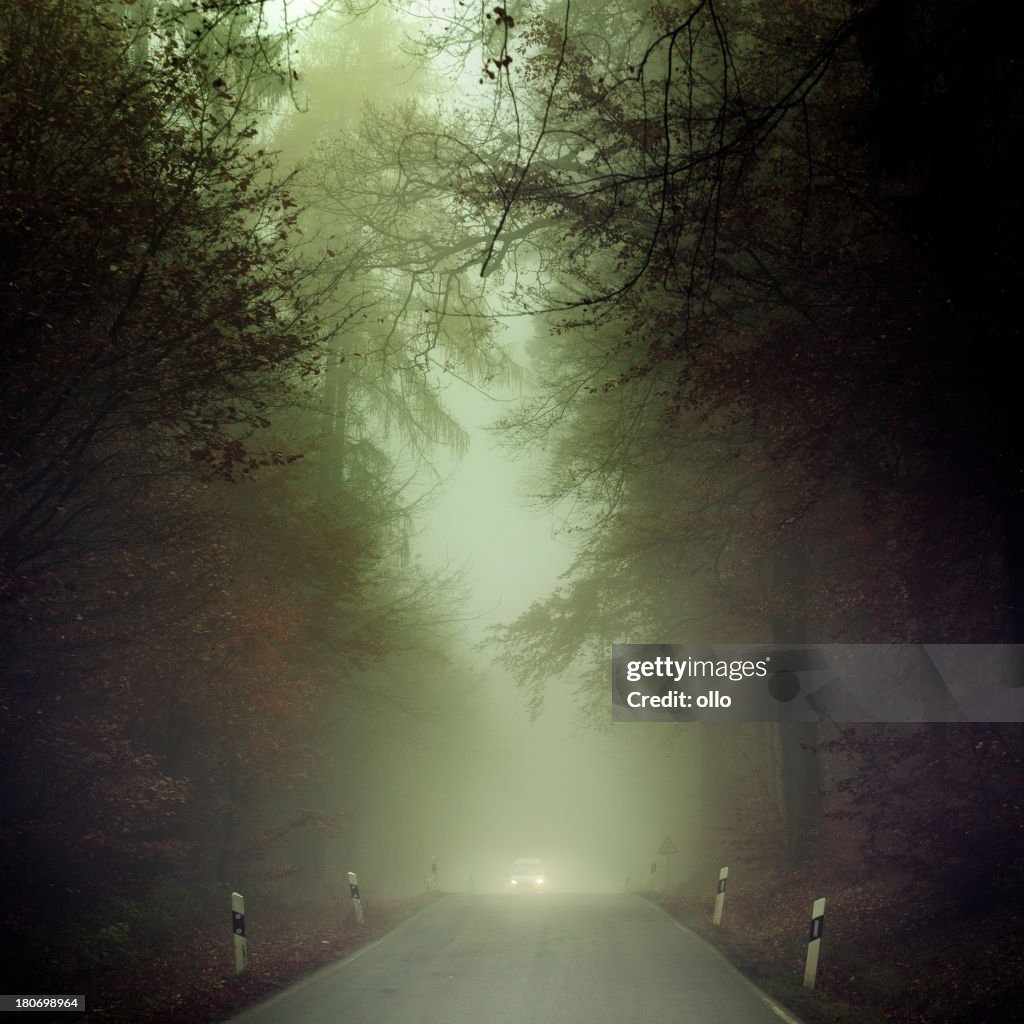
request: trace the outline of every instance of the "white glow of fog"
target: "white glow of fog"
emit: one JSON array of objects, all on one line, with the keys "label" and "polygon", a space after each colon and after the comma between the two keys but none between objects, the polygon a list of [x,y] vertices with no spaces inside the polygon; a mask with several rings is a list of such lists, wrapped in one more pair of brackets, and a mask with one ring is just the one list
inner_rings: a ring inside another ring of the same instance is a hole
[{"label": "white glow of fog", "polygon": [[[362,783],[374,791],[346,839],[346,855],[369,885],[398,892],[420,885],[436,855],[441,888],[481,892],[504,890],[513,858],[535,856],[544,859],[551,891],[617,891],[662,885],[665,876],[648,874],[664,836],[671,833],[682,851],[686,848],[686,830],[696,813],[694,745],[678,732],[634,726],[614,727],[603,733],[580,729],[570,679],[554,681],[539,721],[530,722],[523,693],[509,674],[495,665],[484,649],[471,653],[476,704],[456,734],[424,723],[413,749],[388,750],[375,759]],[[519,398],[513,394],[485,394],[443,374],[444,402],[470,433],[470,451],[458,462],[439,452],[434,469],[445,482],[419,525],[415,551],[427,567],[462,569],[468,595],[462,632],[467,648],[484,640],[493,624],[510,622],[552,591],[574,555],[568,543],[556,537],[557,519],[525,508],[524,478],[544,452],[530,452],[521,462],[509,459],[487,428]],[[369,95],[380,106],[417,94],[409,63],[384,28],[397,26],[380,8],[364,19],[346,22],[324,15],[299,47],[299,87],[306,110],[283,123],[276,144],[288,162],[301,162],[317,139],[346,129]],[[527,318],[508,318],[500,339],[520,353],[532,324]],[[312,4],[290,1],[289,18],[307,14]],[[339,781],[343,803],[353,780]],[[674,870],[682,877],[686,867],[682,853]]]}]

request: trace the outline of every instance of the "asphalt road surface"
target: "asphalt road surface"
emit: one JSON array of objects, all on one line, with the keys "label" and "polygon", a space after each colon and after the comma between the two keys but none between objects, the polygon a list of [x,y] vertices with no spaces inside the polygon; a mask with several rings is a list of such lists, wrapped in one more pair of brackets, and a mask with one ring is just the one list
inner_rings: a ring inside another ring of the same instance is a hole
[{"label": "asphalt road surface", "polygon": [[797,1024],[785,1012],[775,1008],[720,955],[644,899],[630,895],[528,894],[449,896],[424,910],[375,943],[233,1019],[238,1024],[591,1024]]}]

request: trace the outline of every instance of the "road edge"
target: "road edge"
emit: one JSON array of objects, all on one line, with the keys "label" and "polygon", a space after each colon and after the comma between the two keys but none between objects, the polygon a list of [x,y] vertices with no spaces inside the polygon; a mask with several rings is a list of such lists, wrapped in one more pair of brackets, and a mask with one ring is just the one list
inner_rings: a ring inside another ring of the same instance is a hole
[{"label": "road edge", "polygon": [[445,902],[450,893],[440,893],[437,899],[414,911],[384,933],[360,946],[337,961],[318,968],[283,989],[229,1017],[223,1018],[217,1024],[244,1024],[247,1017],[317,981],[329,976],[353,962],[400,931],[411,921]]},{"label": "road edge", "polygon": [[661,905],[639,893],[633,893],[636,897],[656,909],[669,919],[673,925],[692,938],[698,941],[710,950],[733,971],[738,978],[755,993],[759,999],[767,1005],[770,1010],[786,1024],[806,1024],[805,1021],[764,991],[738,967],[718,948],[697,932],[683,924]]}]

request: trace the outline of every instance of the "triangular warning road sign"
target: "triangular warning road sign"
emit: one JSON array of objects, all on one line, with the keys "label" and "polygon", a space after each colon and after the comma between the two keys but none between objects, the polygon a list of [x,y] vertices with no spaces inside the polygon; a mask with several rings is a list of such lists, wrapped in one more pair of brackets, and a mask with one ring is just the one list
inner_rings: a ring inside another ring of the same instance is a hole
[{"label": "triangular warning road sign", "polygon": [[673,854],[678,852],[677,848],[670,837],[666,836],[658,852],[660,854]]}]

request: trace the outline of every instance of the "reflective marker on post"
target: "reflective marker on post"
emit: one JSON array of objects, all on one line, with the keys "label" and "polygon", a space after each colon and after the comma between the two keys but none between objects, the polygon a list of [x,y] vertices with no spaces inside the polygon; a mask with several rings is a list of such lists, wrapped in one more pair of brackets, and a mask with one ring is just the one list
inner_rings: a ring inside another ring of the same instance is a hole
[{"label": "reflective marker on post", "polygon": [[728,867],[723,867],[720,871],[713,920],[714,924],[720,926],[724,906],[726,885],[729,870]]},{"label": "reflective marker on post", "polygon": [[810,929],[804,979],[804,987],[814,988],[823,928],[825,898],[819,898],[813,904],[811,925]]},{"label": "reflective marker on post", "polygon": [[244,899],[240,893],[233,892],[231,896],[233,937],[235,964],[235,975],[239,976],[245,973],[247,964],[247,942],[245,932],[245,922]]},{"label": "reflective marker on post", "polygon": [[348,872],[348,878],[350,889],[350,893],[354,910],[356,923],[365,924],[363,909],[359,892],[357,877],[354,872]]}]

